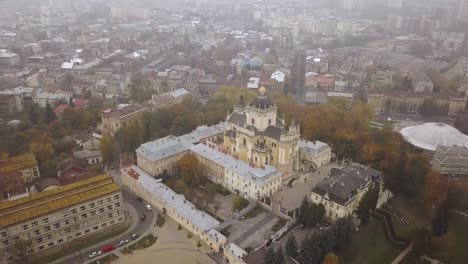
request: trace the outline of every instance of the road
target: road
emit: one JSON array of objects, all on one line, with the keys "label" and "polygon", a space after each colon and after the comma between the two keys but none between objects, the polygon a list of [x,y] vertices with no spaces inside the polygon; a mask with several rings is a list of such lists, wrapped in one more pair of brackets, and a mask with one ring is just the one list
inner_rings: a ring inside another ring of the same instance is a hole
[{"label": "road", "polygon": [[[151,228],[151,224],[153,223],[154,217],[153,211],[149,212],[145,207],[146,202],[140,202],[135,199],[138,197],[129,190],[122,186],[123,199],[126,204],[131,206],[133,208],[127,208],[127,210],[133,212],[133,220],[138,222],[132,224],[131,228],[123,234],[111,239],[89,247],[74,254],[54,262],[54,264],[79,264],[83,263],[89,259],[88,255],[94,251],[102,250],[102,246],[110,244],[116,245],[120,241],[124,239],[129,239],[132,233],[140,234],[144,234],[147,230]],[[139,218],[143,215],[147,215],[145,221],[141,222]]]},{"label": "road", "polygon": [[269,222],[277,216],[270,212],[260,221],[247,230],[240,236],[235,240],[233,242],[238,245],[242,242],[248,238],[252,235],[263,226]]}]

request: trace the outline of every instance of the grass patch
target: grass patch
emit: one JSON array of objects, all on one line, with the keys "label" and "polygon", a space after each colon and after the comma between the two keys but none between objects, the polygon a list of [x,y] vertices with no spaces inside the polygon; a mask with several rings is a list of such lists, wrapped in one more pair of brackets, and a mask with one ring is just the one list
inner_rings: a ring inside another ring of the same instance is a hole
[{"label": "grass patch", "polygon": [[163,227],[165,223],[165,219],[164,216],[163,216],[160,214],[158,214],[156,222],[156,225],[159,227]]},{"label": "grass patch", "polygon": [[347,247],[340,255],[340,260],[343,260],[343,263],[357,264],[360,263],[391,263],[396,256],[401,252],[401,249],[394,247],[386,237],[383,228],[378,221],[373,218],[371,218],[366,226],[361,226],[359,231],[354,233],[350,242]]},{"label": "grass patch", "polygon": [[104,264],[111,263],[118,259],[118,256],[114,255],[116,254],[111,254],[104,257],[98,259],[88,264]]},{"label": "grass patch", "polygon": [[287,220],[283,219],[284,218],[279,218],[275,224],[272,228],[271,230],[276,233],[278,231],[287,223]]},{"label": "grass patch", "polygon": [[110,229],[101,233],[80,239],[76,239],[68,244],[60,246],[60,250],[59,252],[31,262],[31,263],[36,264],[44,264],[53,262],[64,257],[72,255],[79,251],[106,240],[110,239],[119,235],[125,232],[130,226],[131,223],[127,222],[122,225],[117,226]]},{"label": "grass patch", "polygon": [[131,253],[136,250],[147,248],[151,246],[157,241],[157,237],[156,237],[151,234],[145,236],[140,238],[137,242],[129,246],[124,248],[122,251],[122,253],[126,255],[127,254]]},{"label": "grass patch", "polygon": [[257,204],[253,209],[243,216],[245,216],[245,219],[252,218],[258,216],[260,214],[264,213],[265,211],[265,210],[261,205]]}]

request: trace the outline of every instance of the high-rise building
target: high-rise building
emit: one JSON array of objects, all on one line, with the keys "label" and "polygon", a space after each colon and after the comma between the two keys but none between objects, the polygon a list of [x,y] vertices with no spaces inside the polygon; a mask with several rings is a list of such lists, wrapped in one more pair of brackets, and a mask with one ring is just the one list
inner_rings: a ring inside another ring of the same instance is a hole
[{"label": "high-rise building", "polygon": [[464,22],[468,21],[468,0],[460,0],[458,6],[457,20],[459,21],[463,21]]},{"label": "high-rise building", "polygon": [[404,0],[387,0],[387,7],[397,9],[401,9],[403,6]]},{"label": "high-rise building", "polygon": [[295,51],[293,61],[292,70],[291,74],[292,74],[291,82],[292,80],[292,92],[295,94],[297,103],[304,103],[305,99],[305,79],[306,61],[306,57],[305,50],[300,48]]},{"label": "high-rise building", "polygon": [[18,263],[17,246],[20,242],[21,247],[31,260],[60,251],[69,242],[111,227],[124,221],[124,214],[121,189],[113,180],[110,175],[101,175],[59,187],[46,188],[44,191],[11,201],[7,200],[0,202],[0,255],[4,257],[3,263]]}]

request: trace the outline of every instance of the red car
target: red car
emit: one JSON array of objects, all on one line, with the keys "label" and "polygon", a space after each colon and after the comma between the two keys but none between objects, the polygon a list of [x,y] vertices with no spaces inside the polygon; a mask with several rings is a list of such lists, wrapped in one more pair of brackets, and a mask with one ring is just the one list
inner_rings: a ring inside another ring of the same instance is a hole
[{"label": "red car", "polygon": [[115,249],[116,248],[112,245],[108,245],[104,246],[102,251],[105,253],[109,252]]}]

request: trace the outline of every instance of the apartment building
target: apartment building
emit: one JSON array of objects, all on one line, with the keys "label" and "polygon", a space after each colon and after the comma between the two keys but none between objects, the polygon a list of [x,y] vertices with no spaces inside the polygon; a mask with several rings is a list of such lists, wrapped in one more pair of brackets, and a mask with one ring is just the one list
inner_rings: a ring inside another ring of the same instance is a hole
[{"label": "apartment building", "polygon": [[22,183],[27,183],[31,182],[35,179],[40,177],[40,174],[37,161],[33,153],[27,153],[21,155],[15,156],[4,160],[0,160],[0,177],[5,178],[9,178],[15,180],[20,179]]},{"label": "apartment building", "polygon": [[4,201],[0,203],[0,254],[4,256],[4,263],[14,263],[16,258],[14,248],[17,241],[25,241],[26,249],[32,260],[60,251],[69,242],[109,228],[124,221],[124,214],[121,188],[114,183],[110,175],[101,175],[45,191],[12,201]]},{"label": "apartment building", "polygon": [[359,164],[352,164],[341,168],[335,167],[329,172],[329,176],[315,186],[312,190],[311,201],[316,204],[320,204],[324,205],[326,212],[325,216],[334,221],[336,219],[351,215],[357,208],[361,199],[373,183],[382,184],[383,176],[381,172]]},{"label": "apartment building", "polygon": [[419,92],[417,93],[423,92],[432,93],[434,84],[431,80],[425,73],[421,72],[413,72],[410,74],[410,78],[412,86],[414,92]]},{"label": "apartment building", "polygon": [[101,116],[102,126],[102,134],[107,135],[114,136],[117,131],[124,127],[138,124],[144,113],[148,111],[148,107],[140,104],[134,103],[136,104],[122,104],[118,105],[115,109],[108,109],[104,110]]},{"label": "apartment building", "polygon": [[197,237],[201,241],[210,246],[214,251],[218,252],[223,248],[227,241],[226,237],[216,230],[220,222],[204,212],[199,210],[189,201],[183,195],[178,194],[158,180],[154,179],[153,177],[136,166],[126,168],[122,169],[122,183],[135,193],[163,212]]},{"label": "apartment building", "polygon": [[244,259],[249,254],[244,250],[234,243],[230,243],[224,247],[224,256],[227,260],[227,263],[234,264],[246,264],[246,263]]}]

